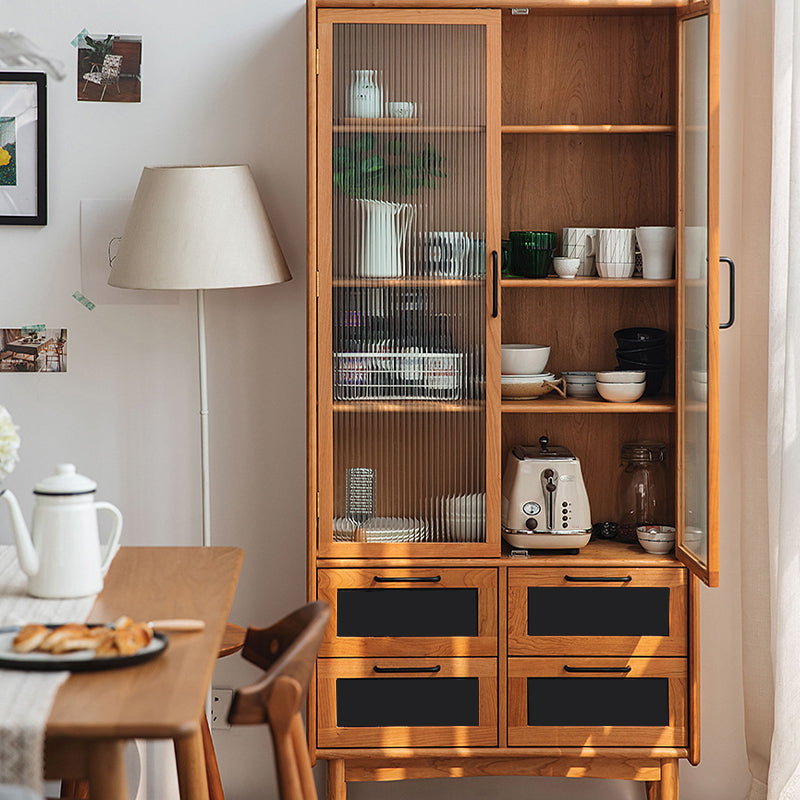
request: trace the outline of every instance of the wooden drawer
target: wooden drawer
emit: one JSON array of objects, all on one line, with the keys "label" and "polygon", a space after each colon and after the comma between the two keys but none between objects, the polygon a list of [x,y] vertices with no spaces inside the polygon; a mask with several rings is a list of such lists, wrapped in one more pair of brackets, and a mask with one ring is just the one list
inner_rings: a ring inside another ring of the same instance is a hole
[{"label": "wooden drawer", "polygon": [[686,701],[687,663],[685,659],[669,658],[625,658],[510,658],[508,664],[508,746],[621,746],[646,747],[687,745]]},{"label": "wooden drawer", "polygon": [[497,568],[392,568],[370,569],[322,569],[318,571],[318,598],[328,602],[332,609],[332,619],[320,650],[320,656],[493,656],[497,654]]},{"label": "wooden drawer", "polygon": [[489,658],[452,659],[321,659],[317,661],[318,747],[496,746],[498,742],[497,721],[497,661]]},{"label": "wooden drawer", "polygon": [[681,568],[513,568],[508,570],[508,655],[686,656],[687,652],[687,572]]}]

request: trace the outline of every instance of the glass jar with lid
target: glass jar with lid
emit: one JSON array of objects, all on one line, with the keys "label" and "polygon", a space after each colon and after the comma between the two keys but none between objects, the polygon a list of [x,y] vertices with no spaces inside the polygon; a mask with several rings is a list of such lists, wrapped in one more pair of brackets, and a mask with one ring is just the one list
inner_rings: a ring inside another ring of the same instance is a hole
[{"label": "glass jar with lid", "polygon": [[669,515],[667,496],[666,476],[664,464],[666,447],[664,443],[645,441],[624,443],[621,449],[621,463],[617,486],[617,518],[619,527],[618,539],[625,542],[637,542],[636,526],[655,524],[672,524]]}]

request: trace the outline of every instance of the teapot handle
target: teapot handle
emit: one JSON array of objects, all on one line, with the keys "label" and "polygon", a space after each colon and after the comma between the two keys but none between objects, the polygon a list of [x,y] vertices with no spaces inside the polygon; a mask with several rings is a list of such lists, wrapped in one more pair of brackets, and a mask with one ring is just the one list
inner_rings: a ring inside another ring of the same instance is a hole
[{"label": "teapot handle", "polygon": [[115,519],[114,525],[107,548],[105,557],[101,565],[101,574],[105,576],[109,568],[111,563],[119,548],[123,521],[122,515],[118,508],[109,502],[99,501],[94,503],[95,510],[108,510],[114,515]]}]

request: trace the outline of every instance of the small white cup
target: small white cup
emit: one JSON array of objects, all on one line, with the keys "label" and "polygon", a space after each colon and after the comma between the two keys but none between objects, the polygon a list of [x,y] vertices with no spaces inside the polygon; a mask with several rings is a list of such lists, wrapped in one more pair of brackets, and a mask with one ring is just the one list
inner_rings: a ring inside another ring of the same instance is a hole
[{"label": "small white cup", "polygon": [[642,271],[644,279],[655,280],[671,279],[673,270],[673,259],[675,248],[676,228],[667,226],[636,227],[636,236],[642,255]]},{"label": "small white cup", "polygon": [[557,275],[562,278],[569,279],[574,279],[578,273],[581,266],[581,259],[576,257],[574,258],[561,256],[553,259],[554,268]]},{"label": "small white cup", "polygon": [[412,118],[416,116],[416,105],[414,102],[404,101],[393,101],[387,103],[387,110],[390,117],[395,118]]}]

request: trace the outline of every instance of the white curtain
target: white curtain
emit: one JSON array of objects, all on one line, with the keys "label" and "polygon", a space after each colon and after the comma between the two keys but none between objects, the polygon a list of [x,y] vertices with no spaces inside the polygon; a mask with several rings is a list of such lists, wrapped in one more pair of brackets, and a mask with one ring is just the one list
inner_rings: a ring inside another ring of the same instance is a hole
[{"label": "white curtain", "polygon": [[774,689],[774,716],[767,793],[768,800],[800,800],[800,138],[800,2],[796,0],[775,0],[774,35],[772,186],[771,219],[769,383],[768,410],[768,489],[770,565],[771,649]]}]

